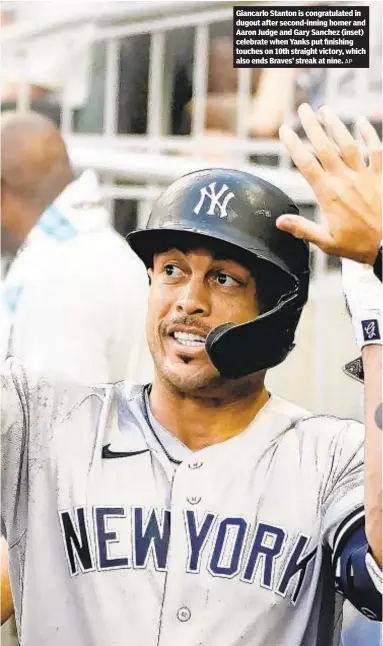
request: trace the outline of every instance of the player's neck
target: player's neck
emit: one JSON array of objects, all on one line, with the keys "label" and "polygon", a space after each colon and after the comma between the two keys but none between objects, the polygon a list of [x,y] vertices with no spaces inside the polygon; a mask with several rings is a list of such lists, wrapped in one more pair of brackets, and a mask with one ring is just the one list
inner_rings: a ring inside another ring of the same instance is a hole
[{"label": "player's neck", "polygon": [[152,413],[161,425],[174,434],[187,446],[192,450],[199,450],[203,448],[229,439],[245,430],[268,400],[269,396],[264,384],[260,384],[259,391],[240,398],[232,398],[226,402],[213,399],[185,397],[180,394],[169,390],[160,382],[155,380],[150,395],[150,405]]}]

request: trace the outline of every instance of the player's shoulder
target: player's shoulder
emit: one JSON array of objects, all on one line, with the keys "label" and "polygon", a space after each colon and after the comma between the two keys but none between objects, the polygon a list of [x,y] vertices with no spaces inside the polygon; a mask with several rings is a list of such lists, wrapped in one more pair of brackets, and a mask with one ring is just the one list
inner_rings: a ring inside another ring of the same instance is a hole
[{"label": "player's shoulder", "polygon": [[313,414],[309,410],[291,401],[285,399],[274,393],[272,395],[270,402],[272,405],[273,411],[279,415],[279,416],[291,419],[292,424],[293,424]]},{"label": "player's shoulder", "polygon": [[338,436],[345,432],[351,432],[359,434],[364,432],[364,425],[359,421],[355,419],[344,417],[340,417],[329,414],[319,414],[311,412],[308,416],[302,419],[299,424],[299,430],[302,432],[307,432],[317,434],[321,436]]},{"label": "player's shoulder", "polygon": [[329,414],[319,414],[290,402],[279,397],[277,397],[274,405],[277,406],[280,412],[291,419],[291,423],[288,427],[288,433],[291,433],[298,437],[301,442],[319,445],[323,447],[328,446],[342,442],[344,437],[349,442],[359,443],[364,438],[364,425],[355,419],[337,416]]},{"label": "player's shoulder", "polygon": [[53,416],[57,419],[66,416],[74,409],[80,406],[92,397],[104,401],[112,385],[106,384],[85,384],[69,378],[58,372],[42,372],[34,368],[15,357],[9,357],[3,364],[1,371],[3,395],[9,390],[16,393],[22,408],[26,410],[31,410],[35,408],[45,411],[45,417]]}]

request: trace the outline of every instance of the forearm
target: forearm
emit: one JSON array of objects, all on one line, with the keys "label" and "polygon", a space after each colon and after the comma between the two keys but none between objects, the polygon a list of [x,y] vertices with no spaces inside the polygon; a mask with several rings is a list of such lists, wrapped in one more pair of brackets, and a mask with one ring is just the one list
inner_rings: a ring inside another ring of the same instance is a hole
[{"label": "forearm", "polygon": [[364,401],[365,437],[365,499],[366,521],[366,535],[375,560],[382,568],[382,345],[370,345],[363,348],[362,353],[364,372]]}]

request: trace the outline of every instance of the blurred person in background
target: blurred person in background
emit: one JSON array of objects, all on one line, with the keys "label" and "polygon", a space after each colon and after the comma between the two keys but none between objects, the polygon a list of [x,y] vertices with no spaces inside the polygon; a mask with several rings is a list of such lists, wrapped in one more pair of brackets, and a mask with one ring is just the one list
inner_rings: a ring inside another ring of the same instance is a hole
[{"label": "blurred person in background", "polygon": [[[2,116],[1,132],[2,142],[1,158],[2,190],[2,245],[19,251],[3,283],[2,306],[8,321],[8,334],[3,336],[3,358],[11,353],[37,369],[63,372],[74,379],[85,381],[115,382],[124,379],[149,377],[144,362],[145,343],[141,340],[146,311],[142,304],[148,285],[145,269],[122,238],[112,227],[110,214],[102,207],[99,185],[93,172],[87,170],[79,179],[75,179],[64,143],[59,132],[48,119],[33,113],[10,113]],[[127,292],[130,298],[121,299]],[[138,340],[132,345],[132,337]]]},{"label": "blurred person in background", "polygon": [[[205,135],[233,137],[236,133],[238,69],[233,68],[233,47],[232,22],[211,24],[209,31],[209,56],[207,76],[207,92],[205,110]],[[248,132],[250,136],[261,138],[277,137],[279,127],[282,123],[295,92],[296,81],[302,70],[292,69],[278,69],[258,68],[252,70],[251,92],[248,116]],[[175,73],[174,104],[184,103],[183,117],[178,115],[178,129],[181,133],[190,130],[190,122],[193,111],[192,67],[193,63],[191,56],[187,57],[186,48],[187,38],[178,47],[184,47],[183,54],[178,53],[179,62]]]},{"label": "blurred person in background", "polygon": [[[251,71],[251,83],[246,122],[246,129],[249,137],[260,139],[273,139],[278,137],[278,129],[287,117],[293,126],[299,127],[296,111],[298,105],[304,101],[313,103],[323,84],[323,75],[313,70],[290,68],[256,68]],[[207,75],[207,90],[205,106],[204,135],[205,141],[199,142],[204,157],[216,161],[228,161],[228,152],[221,145],[218,153],[211,150],[210,137],[219,138],[224,141],[236,138],[237,124],[239,70],[233,67],[233,39],[231,22],[213,24],[209,26],[209,53]],[[172,43],[172,56],[177,62],[175,66],[172,109],[173,133],[178,134],[187,134],[191,132],[191,124],[194,110],[192,72],[194,63],[192,34],[184,30],[179,38],[174,37]],[[269,156],[258,156],[253,160],[258,163],[273,164],[274,160]]]},{"label": "blurred person in background", "polygon": [[[40,115],[31,112],[3,114],[1,118],[1,170],[2,252],[16,254],[2,286],[1,317],[1,355],[3,360],[11,354],[37,370],[61,373],[78,382],[117,382],[124,379],[145,383],[151,379],[152,364],[144,335],[148,281],[145,267],[123,239],[112,227],[110,214],[102,207],[99,185],[93,172],[87,171],[76,180],[62,137],[52,122]],[[9,617],[13,609],[6,571],[6,544],[2,543],[2,623]]]},{"label": "blurred person in background", "polygon": [[[206,101],[205,120],[205,134],[220,135],[236,135],[238,70],[233,67],[233,47],[232,26],[230,22],[219,25],[213,25],[211,29],[210,52],[208,74],[208,89]],[[277,137],[279,127],[282,123],[290,105],[296,81],[301,71],[293,68],[284,69],[258,68],[252,70],[252,84],[247,126],[249,135],[258,138],[272,138]]]}]

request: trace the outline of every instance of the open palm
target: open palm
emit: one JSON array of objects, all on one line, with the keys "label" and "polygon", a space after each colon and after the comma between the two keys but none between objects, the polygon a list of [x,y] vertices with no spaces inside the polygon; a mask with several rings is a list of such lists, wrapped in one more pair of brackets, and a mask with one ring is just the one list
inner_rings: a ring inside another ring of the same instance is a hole
[{"label": "open palm", "polygon": [[375,130],[364,116],[358,120],[357,125],[368,150],[368,157],[366,161],[359,145],[343,123],[329,107],[322,108],[319,113],[326,130],[322,126],[314,112],[307,104],[303,104],[297,112],[308,139],[309,145],[303,142],[291,129],[284,125],[280,130],[280,138],[291,156],[296,166],[312,187],[323,215],[323,222],[319,224],[302,217],[288,214],[281,216],[276,223],[279,228],[315,244],[326,253],[351,259],[364,263],[373,264],[382,238],[382,144]]}]

